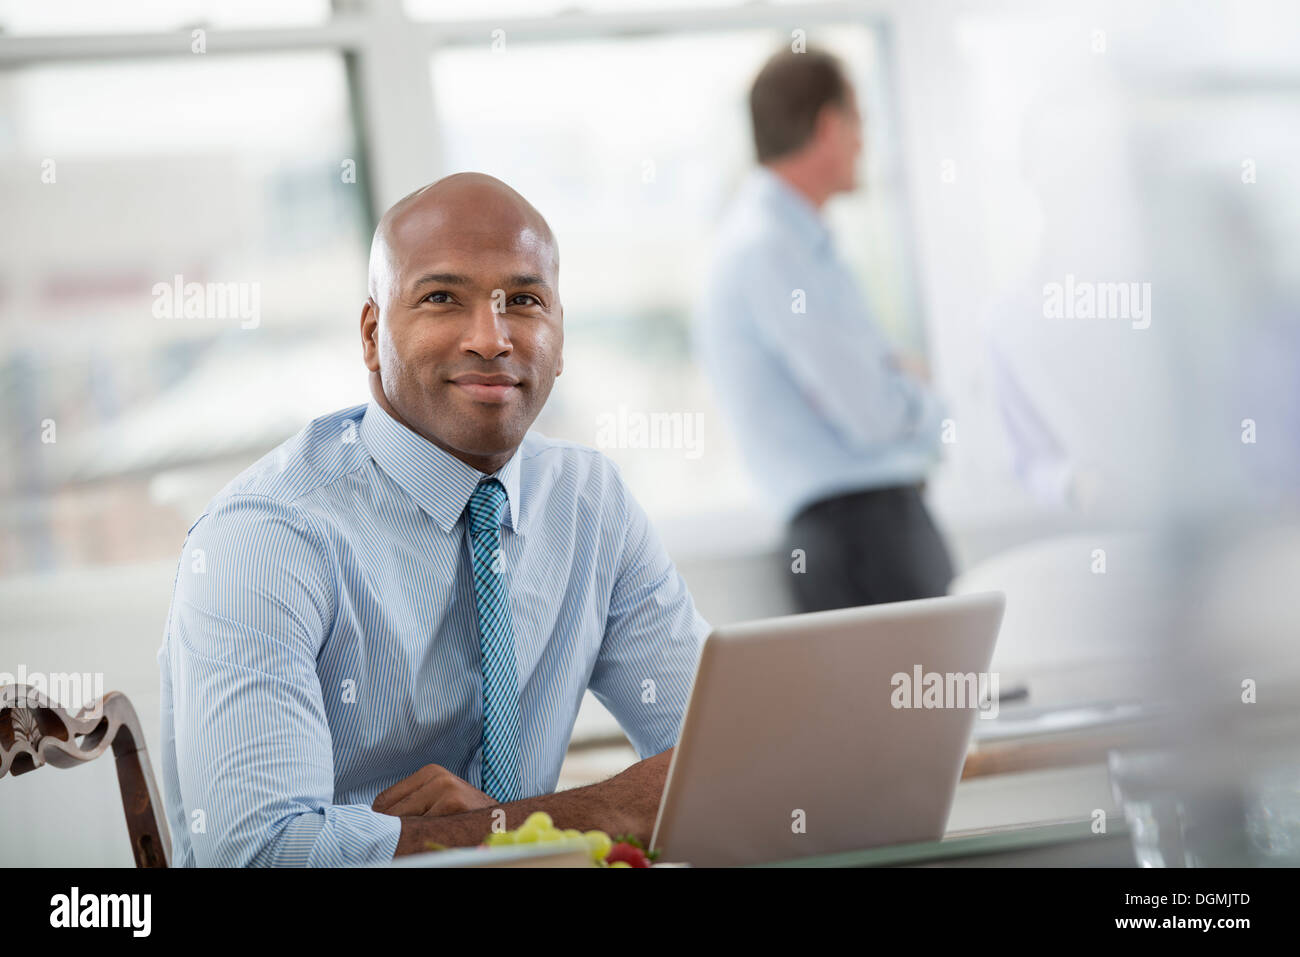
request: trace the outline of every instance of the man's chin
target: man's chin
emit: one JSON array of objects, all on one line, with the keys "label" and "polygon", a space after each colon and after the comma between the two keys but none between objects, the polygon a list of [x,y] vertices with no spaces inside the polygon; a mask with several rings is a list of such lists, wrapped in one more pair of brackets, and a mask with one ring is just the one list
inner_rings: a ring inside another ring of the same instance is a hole
[{"label": "man's chin", "polygon": [[448,444],[461,453],[485,459],[512,454],[522,441],[526,430],[519,429],[502,421],[493,422],[466,417],[458,423],[459,429],[457,433],[447,436]]}]

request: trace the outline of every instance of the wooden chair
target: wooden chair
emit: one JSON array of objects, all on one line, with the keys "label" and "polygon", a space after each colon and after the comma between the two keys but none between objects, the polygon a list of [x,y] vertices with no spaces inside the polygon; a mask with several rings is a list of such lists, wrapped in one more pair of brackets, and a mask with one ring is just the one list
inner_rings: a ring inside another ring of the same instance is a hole
[{"label": "wooden chair", "polygon": [[170,866],[170,840],[165,815],[147,753],[145,740],[135,709],[123,694],[111,691],[74,716],[25,684],[0,686],[0,778],[11,772],[15,775],[27,773],[47,764],[57,768],[72,768],[95,759],[112,747],[133,854],[138,868]]}]

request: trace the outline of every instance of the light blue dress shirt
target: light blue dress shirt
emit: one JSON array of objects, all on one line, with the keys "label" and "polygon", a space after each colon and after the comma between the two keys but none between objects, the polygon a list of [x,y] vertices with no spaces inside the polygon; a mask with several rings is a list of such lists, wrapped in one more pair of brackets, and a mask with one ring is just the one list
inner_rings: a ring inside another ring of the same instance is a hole
[{"label": "light blue dress shirt", "polygon": [[804,506],[839,493],[919,482],[938,461],[944,408],[933,392],[895,366],[889,344],[878,329],[866,299],[847,266],[836,256],[829,230],[813,205],[762,165],[749,175],[722,224],[694,332],[698,354],[754,479],[783,519],[790,519]]},{"label": "light blue dress shirt", "polygon": [[[391,860],[400,835],[400,819],[370,810],[375,796],[428,763],[437,763],[481,788],[481,664],[464,509],[483,474],[441,450],[370,403],[319,418],[224,487],[190,531],[180,562],[159,661],[161,674],[164,790],[176,865],[361,865]],[[521,775],[525,797],[553,792],[581,701],[587,688],[617,717],[642,759],[674,747],[708,624],[613,462],[595,450],[531,432],[497,474],[507,493],[501,549],[514,627],[522,722]]]}]

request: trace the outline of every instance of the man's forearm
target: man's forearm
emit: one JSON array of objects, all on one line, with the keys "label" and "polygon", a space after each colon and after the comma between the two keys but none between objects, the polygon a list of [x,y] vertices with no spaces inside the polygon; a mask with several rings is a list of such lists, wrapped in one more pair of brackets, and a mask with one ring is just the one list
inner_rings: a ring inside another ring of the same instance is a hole
[{"label": "man's forearm", "polygon": [[395,856],[424,852],[431,841],[448,847],[480,844],[492,828],[494,817],[505,811],[505,829],[518,829],[532,812],[546,811],[560,829],[603,830],[613,836],[625,833],[632,834],[648,846],[672,753],[670,749],[635,764],[610,779],[590,786],[524,799],[493,807],[444,816],[403,816],[401,833]]}]

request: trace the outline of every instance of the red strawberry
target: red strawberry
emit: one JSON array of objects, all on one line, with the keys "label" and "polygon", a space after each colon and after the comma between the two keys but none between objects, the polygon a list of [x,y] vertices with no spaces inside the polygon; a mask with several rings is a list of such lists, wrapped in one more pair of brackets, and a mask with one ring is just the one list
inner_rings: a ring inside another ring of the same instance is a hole
[{"label": "red strawberry", "polygon": [[649,868],[650,864],[643,850],[627,842],[621,842],[614,845],[605,857],[606,864],[610,864],[620,861],[624,862],[632,867]]}]

